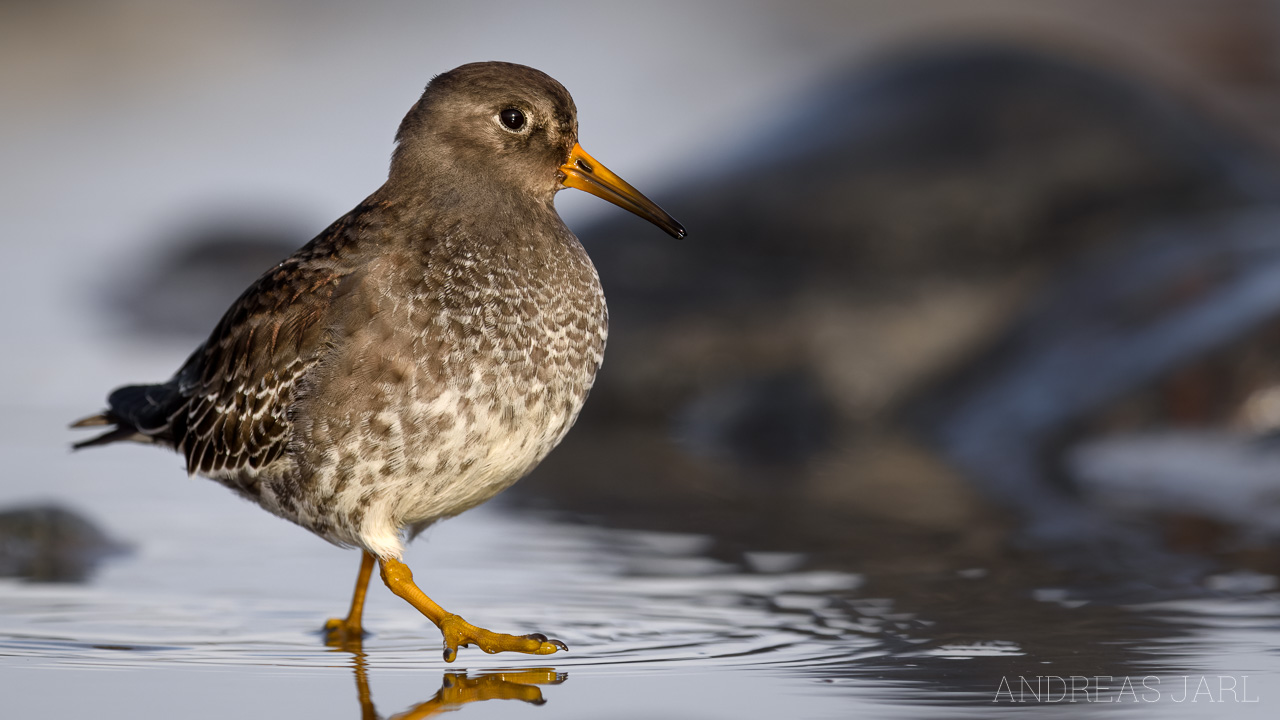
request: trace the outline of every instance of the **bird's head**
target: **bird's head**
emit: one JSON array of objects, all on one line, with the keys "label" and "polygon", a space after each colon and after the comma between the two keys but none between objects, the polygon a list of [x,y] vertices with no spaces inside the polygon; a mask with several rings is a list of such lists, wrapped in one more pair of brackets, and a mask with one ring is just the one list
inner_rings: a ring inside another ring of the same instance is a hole
[{"label": "bird's head", "polygon": [[400,126],[390,177],[407,183],[416,178],[434,184],[446,184],[466,193],[512,192],[550,204],[555,193],[567,187],[582,189],[643,217],[675,237],[684,237],[684,229],[657,205],[585,152],[577,142],[576,106],[567,90],[553,78],[535,69],[511,63],[487,62],[464,65],[435,77]]}]

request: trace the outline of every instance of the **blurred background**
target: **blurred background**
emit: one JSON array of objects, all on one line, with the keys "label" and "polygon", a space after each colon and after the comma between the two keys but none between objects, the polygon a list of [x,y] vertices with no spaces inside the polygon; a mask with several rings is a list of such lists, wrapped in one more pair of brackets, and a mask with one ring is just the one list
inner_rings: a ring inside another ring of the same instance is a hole
[{"label": "blurred background", "polygon": [[[0,2],[0,217],[5,218],[0,369],[0,575],[82,581],[194,527],[230,561],[253,553],[227,538],[224,522],[301,535],[209,484],[184,483],[177,457],[125,447],[68,456],[64,423],[94,411],[112,386],[168,378],[244,286],[382,183],[396,125],[432,75],[468,61],[498,59],[533,65],[563,82],[578,102],[582,145],[677,217],[690,232],[681,242],[584,193],[561,193],[556,203],[598,264],[612,311],[609,353],[586,410],[562,447],[504,498],[492,535],[511,517],[690,538],[702,563],[648,561],[663,553],[642,542],[625,565],[638,574],[834,572],[857,578],[858,597],[821,593],[882,647],[870,661],[845,648],[836,678],[889,677],[987,701],[1001,673],[1042,661],[1115,676],[1149,661],[1155,644],[1192,634],[1202,620],[1155,621],[1132,608],[1152,602],[1225,597],[1250,604],[1251,631],[1275,633],[1280,503],[1280,3],[1261,0],[529,3]],[[1225,639],[1156,668],[1262,672],[1277,690],[1275,656]],[[1024,658],[945,672],[887,638],[970,657]],[[315,587],[346,586],[356,561],[302,536],[298,552],[332,553],[335,572]],[[912,628],[894,627],[858,601],[885,597]],[[1112,643],[1105,652],[1079,654],[1084,640]],[[150,509],[138,496],[160,493],[171,503]],[[1222,666],[1195,664],[1211,654],[1235,659]]]}]

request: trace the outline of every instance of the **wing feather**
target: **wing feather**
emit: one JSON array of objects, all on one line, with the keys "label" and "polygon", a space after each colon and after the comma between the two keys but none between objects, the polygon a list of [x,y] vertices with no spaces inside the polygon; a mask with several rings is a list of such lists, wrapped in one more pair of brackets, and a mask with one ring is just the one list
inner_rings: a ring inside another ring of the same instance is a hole
[{"label": "wing feather", "polygon": [[279,459],[287,451],[292,426],[289,413],[306,378],[332,346],[334,300],[339,288],[356,271],[353,263],[342,259],[340,250],[348,244],[352,220],[362,208],[358,209],[254,283],[229,309],[206,342],[194,352],[174,379],[185,402],[169,416],[170,441],[186,458],[188,473],[219,474],[249,469],[258,471]]},{"label": "wing feather", "polygon": [[162,384],[125,386],[112,391],[105,412],[80,421],[76,426],[116,425],[114,429],[75,446],[81,447],[125,440],[155,442],[174,447],[184,454],[189,473],[214,474],[266,468],[286,453],[292,434],[290,412],[310,374],[336,343],[340,297],[359,285],[363,256],[361,234],[377,238],[379,217],[390,205],[369,199],[330,226],[327,230],[260,278],[231,305],[209,337],[170,380]]}]

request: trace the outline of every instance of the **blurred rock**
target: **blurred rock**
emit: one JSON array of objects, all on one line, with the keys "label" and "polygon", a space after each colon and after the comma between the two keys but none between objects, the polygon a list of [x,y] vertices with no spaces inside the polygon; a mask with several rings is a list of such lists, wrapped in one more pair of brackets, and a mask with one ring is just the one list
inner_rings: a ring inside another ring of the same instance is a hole
[{"label": "blurred rock", "polygon": [[108,300],[126,322],[128,331],[141,335],[197,342],[205,338],[229,305],[243,289],[310,239],[307,232],[270,220],[237,219],[219,223],[201,223],[166,240],[164,248],[131,278],[108,289]]},{"label": "blurred rock", "polygon": [[[1063,487],[1048,480],[1071,480],[1062,463],[1063,450],[1110,425],[1110,432],[1175,425],[1210,414],[1225,424],[1234,414],[1227,393],[1199,392],[1178,378],[1190,365],[1221,352],[1237,360],[1244,357],[1230,347],[1280,314],[1280,214],[1280,209],[1227,212],[1167,222],[1063,265],[1016,320],[986,350],[922,395],[910,412],[915,426],[937,447],[991,493],[1031,515],[1057,515],[1070,500]],[[1168,403],[1144,403],[1145,415],[1136,415],[1135,398],[1170,381],[1177,396]],[[1276,378],[1279,369],[1256,375],[1255,379]],[[1280,355],[1273,354],[1265,364],[1280,365]]]},{"label": "blurred rock", "polygon": [[681,445],[696,455],[721,460],[733,460],[746,467],[802,464],[828,447],[833,433],[831,411],[825,398],[808,375],[794,372],[723,383],[690,400],[677,416],[674,434]]},{"label": "blurred rock", "polygon": [[[1231,346],[1280,315],[1280,243],[1269,230],[1280,225],[1280,165],[1225,126],[1208,121],[1172,93],[1111,69],[1007,45],[973,43],[891,55],[815,86],[791,118],[747,144],[735,160],[656,198],[690,229],[690,239],[677,243],[623,212],[581,234],[603,278],[612,313],[609,356],[575,432],[518,492],[540,495],[557,506],[666,529],[734,535],[757,551],[847,541],[855,530],[892,522],[947,536],[946,547],[993,553],[1001,523],[989,503],[1014,509],[1037,538],[1070,543],[1113,532],[1128,536],[1081,495],[1067,452],[1082,440],[1109,433],[1128,407],[1155,408],[1145,428],[1204,409],[1204,385],[1177,379],[1215,352],[1239,361]],[[246,224],[198,231],[117,301],[138,328],[202,336],[238,290],[305,240],[305,235]],[[1280,371],[1242,377],[1238,397],[1209,412],[1221,422],[1279,423],[1264,390],[1280,386]],[[1252,367],[1280,367],[1280,343],[1256,352]],[[1144,395],[1168,384],[1178,403],[1142,405]]]},{"label": "blurred rock", "polygon": [[32,506],[0,510],[0,577],[17,577],[40,582],[80,582],[86,580],[104,558],[126,551],[126,546],[113,540],[86,518],[70,510],[56,506]]},{"label": "blurred rock", "polygon": [[[1221,130],[1205,126],[1167,97],[1104,72],[1013,48],[973,46],[892,59],[824,85],[796,119],[759,139],[740,166],[670,194],[669,207],[691,230],[690,240],[676,245],[625,217],[583,234],[607,288],[613,316],[613,346],[592,407],[619,401],[631,412],[670,413],[693,388],[731,368],[747,375],[780,367],[820,367],[844,413],[860,416],[884,407],[997,332],[1045,275],[1084,248],[1112,242],[1127,229],[1160,219],[1243,205],[1276,195],[1274,183],[1253,182],[1254,164]],[[840,367],[864,362],[867,355],[880,359],[864,381],[842,377]],[[849,333],[859,333],[856,349],[840,343]],[[878,386],[880,397],[866,398],[868,386]]]},{"label": "blurred rock", "polygon": [[[690,229],[689,240],[676,244],[623,215],[582,234],[603,278],[612,313],[609,356],[578,427],[525,489],[543,492],[563,507],[626,516],[642,505],[704,524],[711,516],[692,509],[733,501],[776,516],[783,504],[832,516],[832,532],[879,518],[962,534],[993,517],[967,486],[1016,511],[1041,537],[1070,542],[1116,529],[1072,491],[1060,454],[1091,415],[1280,313],[1280,279],[1268,228],[1280,220],[1265,209],[1280,198],[1280,174],[1273,160],[1195,113],[1170,94],[1109,71],[1014,47],[973,44],[887,58],[875,67],[859,68],[816,89],[792,120],[756,139],[738,164],[657,198]],[[779,439],[801,425],[787,417],[819,404],[830,409],[821,443],[784,442],[803,463],[771,466],[733,442],[734,428],[770,428],[759,417],[773,415]],[[749,401],[754,391],[785,375],[806,378],[789,400]],[[772,473],[774,492],[742,483]]]}]

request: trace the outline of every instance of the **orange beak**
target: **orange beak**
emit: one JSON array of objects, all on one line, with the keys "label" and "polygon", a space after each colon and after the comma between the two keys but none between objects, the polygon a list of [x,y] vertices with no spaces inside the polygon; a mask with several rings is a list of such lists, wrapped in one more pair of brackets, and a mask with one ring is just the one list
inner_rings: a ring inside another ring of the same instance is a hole
[{"label": "orange beak", "polygon": [[559,168],[565,177],[562,184],[566,187],[582,190],[619,206],[653,223],[677,239],[685,237],[686,233],[683,227],[657,205],[621,178],[593,158],[575,142],[568,161]]}]

